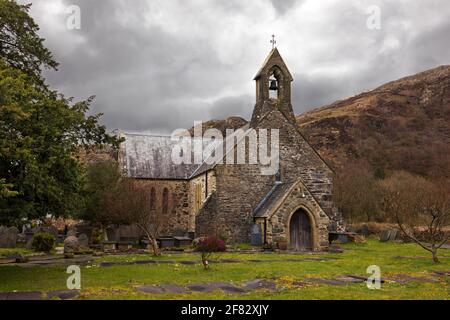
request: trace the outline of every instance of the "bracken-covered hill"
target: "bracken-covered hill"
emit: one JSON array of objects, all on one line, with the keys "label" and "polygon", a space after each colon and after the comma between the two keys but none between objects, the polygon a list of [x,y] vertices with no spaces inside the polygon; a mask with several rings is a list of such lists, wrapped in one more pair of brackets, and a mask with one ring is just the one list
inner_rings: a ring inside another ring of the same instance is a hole
[{"label": "bracken-covered hill", "polygon": [[303,114],[297,117],[301,130],[309,141],[330,164],[337,169],[352,159],[366,159],[374,169],[387,170],[404,170],[415,173],[439,177],[450,175],[450,66],[442,66],[421,73],[388,83],[378,88]]}]

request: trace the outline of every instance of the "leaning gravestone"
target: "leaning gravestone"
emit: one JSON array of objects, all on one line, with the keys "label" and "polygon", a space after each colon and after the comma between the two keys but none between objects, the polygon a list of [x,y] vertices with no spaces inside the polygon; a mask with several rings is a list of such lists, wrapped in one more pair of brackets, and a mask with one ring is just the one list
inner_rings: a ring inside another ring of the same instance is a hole
[{"label": "leaning gravestone", "polygon": [[392,241],[396,240],[399,234],[399,231],[397,229],[393,229],[391,230],[390,231],[389,236],[389,240]]},{"label": "leaning gravestone", "polygon": [[390,230],[383,230],[381,233],[379,238],[381,242],[386,242],[390,240]]},{"label": "leaning gravestone", "polygon": [[80,248],[80,245],[77,237],[73,236],[68,236],[64,241],[64,253],[71,253],[78,252]]},{"label": "leaning gravestone", "polygon": [[0,248],[13,248],[15,247],[17,242],[17,238],[19,231],[16,227],[6,228],[8,227],[1,226],[0,229]]},{"label": "leaning gravestone", "polygon": [[393,241],[396,240],[399,234],[399,231],[396,229],[392,229],[388,230],[383,230],[380,235],[380,241],[383,242]]},{"label": "leaning gravestone", "polygon": [[87,235],[83,233],[84,234],[81,234],[78,238],[79,246],[83,248],[88,248],[89,246],[89,239]]}]

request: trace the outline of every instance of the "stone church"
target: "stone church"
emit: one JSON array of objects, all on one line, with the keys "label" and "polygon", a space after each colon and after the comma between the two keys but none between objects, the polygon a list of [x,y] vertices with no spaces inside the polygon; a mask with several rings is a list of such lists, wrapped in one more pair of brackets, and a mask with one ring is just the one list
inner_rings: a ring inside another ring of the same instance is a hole
[{"label": "stone church", "polygon": [[251,120],[242,130],[279,129],[279,170],[273,175],[261,175],[261,164],[228,164],[219,162],[214,164],[174,164],[171,157],[175,141],[168,136],[123,134],[125,141],[122,145],[119,154],[119,161],[127,176],[135,179],[137,183],[145,187],[151,196],[151,201],[160,203],[163,211],[169,217],[169,225],[165,235],[186,234],[196,237],[215,233],[225,237],[228,242],[240,243],[271,244],[281,240],[287,241],[289,249],[300,250],[325,250],[329,244],[329,232],[343,232],[344,228],[342,217],[334,206],[332,197],[333,171],[302,135],[298,128],[291,101],[291,85],[293,78],[276,47],[270,53],[255,77],[256,85],[256,102]]}]

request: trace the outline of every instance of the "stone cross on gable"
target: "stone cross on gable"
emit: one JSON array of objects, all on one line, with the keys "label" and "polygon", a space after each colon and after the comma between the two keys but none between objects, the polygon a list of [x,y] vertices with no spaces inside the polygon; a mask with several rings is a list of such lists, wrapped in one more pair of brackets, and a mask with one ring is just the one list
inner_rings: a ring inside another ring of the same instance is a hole
[{"label": "stone cross on gable", "polygon": [[272,35],[272,40],[270,42],[272,45],[272,49],[274,49],[276,44],[277,43],[275,39],[275,35]]}]

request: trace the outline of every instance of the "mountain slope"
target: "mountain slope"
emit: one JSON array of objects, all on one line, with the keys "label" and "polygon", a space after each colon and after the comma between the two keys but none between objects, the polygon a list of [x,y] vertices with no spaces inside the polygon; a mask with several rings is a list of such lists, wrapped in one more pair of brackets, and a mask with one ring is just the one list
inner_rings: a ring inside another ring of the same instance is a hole
[{"label": "mountain slope", "polygon": [[388,83],[372,91],[363,93],[318,109],[302,114],[297,117],[301,131],[322,156],[337,169],[352,159],[366,159],[376,170],[405,170],[415,173],[433,176],[450,176],[450,66],[442,66],[412,76]]}]

